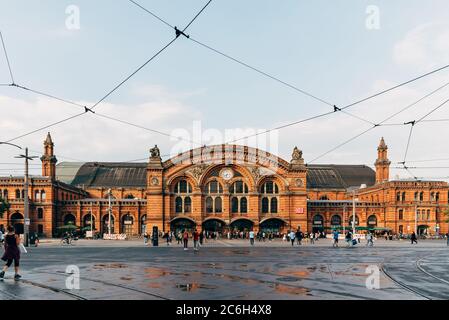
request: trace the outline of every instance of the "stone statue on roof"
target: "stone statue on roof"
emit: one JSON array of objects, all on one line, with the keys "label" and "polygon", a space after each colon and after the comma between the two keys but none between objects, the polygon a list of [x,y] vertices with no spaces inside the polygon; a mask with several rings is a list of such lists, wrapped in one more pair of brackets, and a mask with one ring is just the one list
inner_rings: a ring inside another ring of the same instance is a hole
[{"label": "stone statue on roof", "polygon": [[150,150],[151,158],[160,158],[160,151],[157,145],[155,145],[155,147],[151,149]]},{"label": "stone statue on roof", "polygon": [[292,158],[292,160],[298,161],[299,160],[303,160],[302,155],[303,157],[303,153],[302,151],[297,148],[299,147],[295,147],[293,151]]}]

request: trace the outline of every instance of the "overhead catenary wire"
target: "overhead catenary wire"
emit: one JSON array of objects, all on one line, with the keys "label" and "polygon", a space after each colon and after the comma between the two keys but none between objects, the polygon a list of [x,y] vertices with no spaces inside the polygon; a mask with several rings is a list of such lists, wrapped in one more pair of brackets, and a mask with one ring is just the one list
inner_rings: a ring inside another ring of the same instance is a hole
[{"label": "overhead catenary wire", "polygon": [[[104,96],[90,108],[84,106],[78,105],[84,108],[84,112],[74,115],[70,117],[50,124],[42,127],[21,135],[8,140],[5,142],[10,142],[30,135],[57,125],[63,123],[81,116],[89,112],[94,113],[93,109],[95,108],[108,97],[130,79],[150,62],[152,61],[166,49],[175,42],[178,37],[176,37],[173,39],[136,70],[122,81]],[[184,32],[192,24],[211,2],[213,0],[209,0],[203,7],[188,24],[183,30]],[[62,101],[65,99],[59,99]],[[52,95],[48,95],[49,97]]]},{"label": "overhead catenary wire", "polygon": [[377,124],[368,129],[361,132],[347,140],[339,144],[335,147],[328,151],[327,151],[313,159],[307,164],[310,164],[347,144],[376,128],[382,126],[397,125],[404,126],[404,123],[396,124],[385,124],[387,121],[413,107],[419,103],[435,94],[448,86],[449,86],[449,82],[448,82],[441,86],[440,86],[434,90],[415,101],[389,116]]},{"label": "overhead catenary wire", "polygon": [[10,75],[12,83],[13,85],[15,82],[11,66],[7,51],[2,32],[0,30],[0,37],[2,44],[3,49],[6,60]]}]

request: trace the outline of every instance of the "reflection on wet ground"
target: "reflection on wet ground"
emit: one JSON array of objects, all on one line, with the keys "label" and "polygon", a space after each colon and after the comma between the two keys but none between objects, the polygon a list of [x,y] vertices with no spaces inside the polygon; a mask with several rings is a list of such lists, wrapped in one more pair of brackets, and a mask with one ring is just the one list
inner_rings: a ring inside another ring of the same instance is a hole
[{"label": "reflection on wet ground", "polygon": [[[22,282],[13,287],[7,278],[4,283],[0,283],[0,297],[7,299],[11,297],[49,299],[149,299],[191,299],[195,300],[212,299],[409,299],[423,298],[410,290],[406,289],[380,272],[380,290],[371,290],[366,287],[366,281],[370,274],[366,269],[371,266],[388,265],[392,273],[400,270],[406,278],[408,268],[414,267],[413,261],[419,256],[428,254],[425,250],[417,251],[396,250],[396,248],[372,250],[368,253],[364,250],[320,248],[318,253],[314,248],[298,248],[275,248],[272,252],[265,248],[255,249],[209,248],[196,254],[171,248],[154,251],[144,248],[131,250],[126,248],[110,250],[103,248],[97,252],[85,249],[54,252],[58,249],[35,250],[27,257],[25,274],[27,282]],[[76,264],[80,270],[80,290],[70,290],[66,288],[66,266]],[[447,253],[443,254],[436,260],[422,260],[423,268],[445,272],[445,261]],[[46,253],[60,256],[59,262],[45,263]],[[415,280],[424,281],[425,276],[416,276]]]}]

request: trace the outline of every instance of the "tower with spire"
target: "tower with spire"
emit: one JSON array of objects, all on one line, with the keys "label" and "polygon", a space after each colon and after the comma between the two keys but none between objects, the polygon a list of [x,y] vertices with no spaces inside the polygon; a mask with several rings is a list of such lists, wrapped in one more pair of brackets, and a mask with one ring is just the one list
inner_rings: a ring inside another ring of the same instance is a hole
[{"label": "tower with spire", "polygon": [[377,159],[375,163],[376,171],[376,184],[382,183],[386,181],[389,181],[389,172],[391,162],[388,158],[388,147],[385,142],[383,136],[378,147],[378,155]]},{"label": "tower with spire", "polygon": [[54,154],[54,144],[51,137],[50,133],[48,133],[48,134],[45,141],[44,142],[44,154],[41,158],[42,164],[42,175],[45,177],[50,177],[55,180],[56,170],[55,166],[56,168],[57,159]]}]

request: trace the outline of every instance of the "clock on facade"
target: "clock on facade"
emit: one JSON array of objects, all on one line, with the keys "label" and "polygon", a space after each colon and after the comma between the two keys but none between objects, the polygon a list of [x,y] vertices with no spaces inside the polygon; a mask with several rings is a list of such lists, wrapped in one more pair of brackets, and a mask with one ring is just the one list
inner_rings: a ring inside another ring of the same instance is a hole
[{"label": "clock on facade", "polygon": [[226,168],[221,171],[221,176],[224,180],[228,181],[232,179],[234,177],[234,173],[232,169],[228,168]]}]

